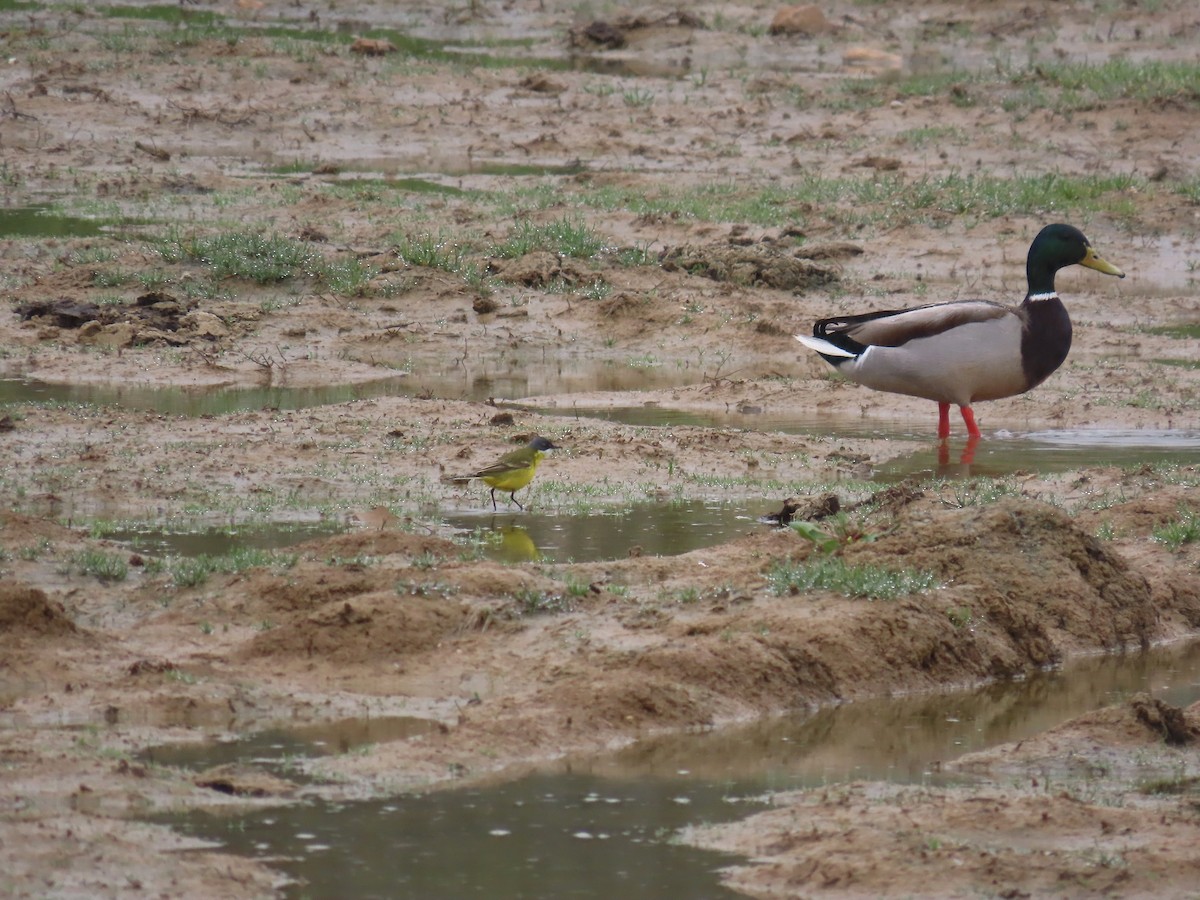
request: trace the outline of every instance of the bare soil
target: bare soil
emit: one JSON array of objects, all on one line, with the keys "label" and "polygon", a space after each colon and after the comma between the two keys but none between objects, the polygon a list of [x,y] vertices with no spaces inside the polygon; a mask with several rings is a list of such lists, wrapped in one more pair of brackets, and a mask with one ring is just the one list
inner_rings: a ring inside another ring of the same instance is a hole
[{"label": "bare soil", "polygon": [[[498,359],[559,369],[510,408],[454,397],[389,396],[297,410],[265,409],[189,418],[112,406],[12,403],[4,410],[0,488],[0,884],[10,896],[272,896],[281,878],[264,865],[211,852],[138,818],[162,809],[244,803],[175,771],[135,763],[136,752],[159,743],[353,716],[424,715],[443,726],[430,734],[312,763],[325,795],[352,798],[507,774],[573,753],[616,747],[662,730],[729,724],[802,706],[1003,679],[1095,652],[1133,652],[1200,633],[1200,544],[1168,548],[1153,529],[1200,511],[1198,466],[1117,468],[1102,461],[1065,474],[1019,473],[993,503],[960,482],[914,481],[873,493],[862,481],[889,458],[933,445],[933,405],[840,383],[791,339],[820,315],[972,296],[1019,300],[1026,246],[1045,221],[1072,220],[1127,280],[1074,269],[1058,279],[1077,329],[1068,363],[1037,391],[979,409],[983,429],[1197,429],[1200,340],[1163,328],[1196,323],[1197,205],[1173,185],[1196,179],[1195,96],[1013,114],[1002,92],[966,81],[914,96],[898,89],[911,73],[974,71],[1006,58],[1188,60],[1200,15],[1185,1],[1142,7],[1014,2],[846,4],[826,8],[817,35],[770,35],[771,4],[707,4],[639,16],[548,1],[455,7],[379,3],[186,5],[182,16],[214,13],[237,34],[34,5],[0,13],[6,44],[0,124],[5,204],[53,203],[151,223],[91,237],[5,237],[0,374],[61,384],[176,388],[332,386],[481,368]],[[751,896],[1193,895],[1199,868],[1194,750],[1200,710],[1164,711],[1145,698],[955,765],[988,780],[950,789],[858,784],[779,797],[776,809],[690,838],[753,857],[729,882]],[[939,587],[889,602],[769,590],[767,573],[816,552],[792,531],[770,529],[699,552],[588,563],[492,563],[438,523],[440,512],[488,505],[482,486],[454,482],[536,432],[562,443],[526,499],[537,509],[677,498],[750,498],[777,509],[790,493],[836,493],[854,525],[838,550],[850,563],[932,571]],[[849,199],[794,206],[794,226],[762,226],[746,215],[682,215],[570,201],[576,190],[654,196],[658,191],[889,174],[916,182],[948,173],[1130,175],[1121,209],[1055,208],[1036,214],[882,209],[865,223]],[[181,588],[166,567],[101,537],[97,521],[218,524],[255,519],[340,522],[348,532],[298,545],[292,567],[258,566]],[[207,277],[203,261],[166,261],[150,244],[174,226],[193,236],[259,230],[304,242],[328,260],[359,260],[373,275],[353,292],[304,275],[264,284],[230,275],[213,296],[190,288]],[[607,251],[582,260],[543,250],[510,260],[473,250],[489,284],[399,258],[400,237],[469,235],[480,245],[574,216],[615,247],[649,251],[638,265]],[[731,428],[632,426],[568,415],[574,405],[782,413],[828,423],[828,435]],[[380,27],[452,44],[490,41],[515,59],[507,65],[268,35],[260,27],[277,24],[358,34]],[[695,375],[663,389],[590,381],[564,392],[574,368],[637,358]],[[1041,773],[1103,757],[1093,794],[1048,791]],[[1130,773],[1150,752],[1184,775],[1171,791],[1139,792]],[[863,108],[818,102],[861,80],[898,88]],[[901,420],[928,442],[838,435],[865,423]],[[101,578],[87,554],[123,559],[125,578]],[[494,174],[488,164],[567,168],[566,174]],[[429,194],[386,186],[412,174],[442,187]]]}]

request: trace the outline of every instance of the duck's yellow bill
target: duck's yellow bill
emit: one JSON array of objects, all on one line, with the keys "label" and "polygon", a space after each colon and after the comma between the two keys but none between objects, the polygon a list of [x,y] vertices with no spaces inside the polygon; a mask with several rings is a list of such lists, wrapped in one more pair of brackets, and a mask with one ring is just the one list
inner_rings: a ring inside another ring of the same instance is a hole
[{"label": "duck's yellow bill", "polygon": [[1080,265],[1094,269],[1103,273],[1116,276],[1121,278],[1125,278],[1125,273],[1120,269],[1106,261],[1097,255],[1090,245],[1087,249],[1086,254]]}]

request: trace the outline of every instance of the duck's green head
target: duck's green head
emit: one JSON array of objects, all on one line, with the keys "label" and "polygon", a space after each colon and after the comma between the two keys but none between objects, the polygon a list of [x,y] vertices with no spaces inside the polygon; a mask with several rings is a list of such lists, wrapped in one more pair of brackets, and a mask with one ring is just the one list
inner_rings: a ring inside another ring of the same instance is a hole
[{"label": "duck's green head", "polygon": [[1027,270],[1030,294],[1053,293],[1054,274],[1060,269],[1070,265],[1077,264],[1108,274],[1123,278],[1124,272],[1097,255],[1086,237],[1079,229],[1067,224],[1050,224],[1041,230],[1030,247],[1027,262]]}]

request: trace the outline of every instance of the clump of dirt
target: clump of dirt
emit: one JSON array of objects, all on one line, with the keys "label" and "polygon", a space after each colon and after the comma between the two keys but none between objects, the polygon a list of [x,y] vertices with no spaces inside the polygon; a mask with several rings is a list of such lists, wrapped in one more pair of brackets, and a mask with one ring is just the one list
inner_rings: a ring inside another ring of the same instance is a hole
[{"label": "clump of dirt", "polygon": [[769,287],[800,292],[837,282],[840,278],[840,270],[835,266],[780,252],[763,244],[756,244],[746,247],[730,247],[717,245],[673,247],[660,254],[660,265],[668,272],[681,271],[719,281],[745,286]]},{"label": "clump of dirt", "polygon": [[325,604],[310,613],[279,625],[255,638],[244,652],[251,657],[318,657],[325,661],[345,663],[359,663],[365,660],[397,660],[414,653],[432,650],[446,637],[462,627],[466,620],[466,611],[439,598],[415,596],[401,597],[394,591],[358,595],[354,599]]},{"label": "clump of dirt", "polygon": [[494,275],[503,282],[534,288],[545,288],[554,285],[570,287],[602,281],[599,275],[570,260],[553,253],[540,251],[526,254],[516,259],[493,259],[488,261],[487,274]]},{"label": "clump of dirt", "polygon": [[61,603],[52,600],[39,588],[11,582],[0,584],[0,639],[30,637],[46,638],[79,634],[80,630],[73,620],[69,617]]},{"label": "clump of dirt", "polygon": [[168,294],[155,291],[138,296],[130,305],[116,304],[101,305],[68,297],[52,299],[34,299],[16,305],[14,312],[23,320],[41,320],[65,329],[81,328],[90,323],[102,326],[122,323],[135,325],[139,328],[173,332],[180,331],[182,318],[197,305],[194,301],[182,301]]},{"label": "clump of dirt", "polygon": [[1182,710],[1149,695],[1139,694],[1130,700],[1129,706],[1139,722],[1153,735],[1160,738],[1169,745],[1180,746],[1192,743],[1200,734],[1200,726],[1188,722]]},{"label": "clump of dirt", "polygon": [[1006,632],[1021,655],[1017,659],[994,658],[995,674],[1029,665],[1042,666],[1059,661],[1061,652],[1083,644],[1117,648],[1133,644],[1146,647],[1157,618],[1148,581],[1108,548],[1076,526],[1069,515],[1052,506],[1023,499],[1007,499],[982,508],[969,508],[934,517],[928,506],[908,505],[891,533],[880,541],[857,545],[850,557],[862,561],[883,559],[936,573],[963,603],[963,610]]},{"label": "clump of dirt", "polygon": [[233,796],[253,797],[286,796],[295,792],[297,786],[292,782],[273,775],[256,766],[235,763],[231,763],[208,769],[196,775],[193,780],[197,786]]},{"label": "clump of dirt", "polygon": [[661,31],[676,29],[704,29],[706,24],[697,16],[682,9],[670,12],[651,15],[626,13],[611,20],[595,20],[584,25],[572,28],[568,33],[570,46],[576,49],[593,50],[603,49],[607,50],[620,49],[631,43],[642,42]]}]

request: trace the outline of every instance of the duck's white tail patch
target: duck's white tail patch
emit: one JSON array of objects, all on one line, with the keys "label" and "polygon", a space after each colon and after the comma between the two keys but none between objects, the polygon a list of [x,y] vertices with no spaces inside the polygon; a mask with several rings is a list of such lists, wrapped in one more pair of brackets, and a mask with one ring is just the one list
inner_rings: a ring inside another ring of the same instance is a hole
[{"label": "duck's white tail patch", "polygon": [[807,335],[794,335],[795,339],[810,349],[824,355],[848,358],[854,358],[856,354],[836,346],[824,339]]}]

